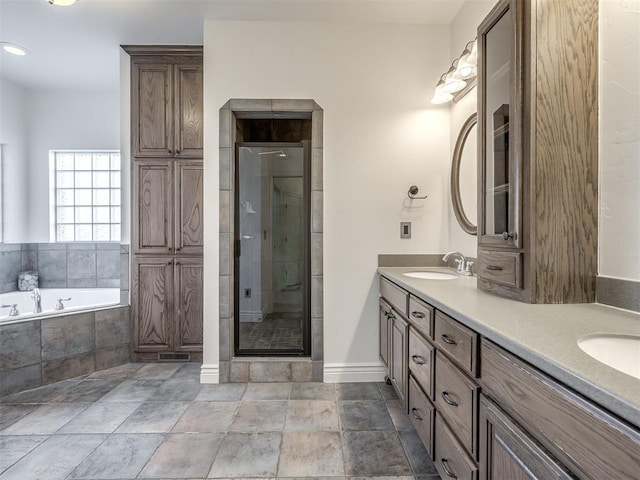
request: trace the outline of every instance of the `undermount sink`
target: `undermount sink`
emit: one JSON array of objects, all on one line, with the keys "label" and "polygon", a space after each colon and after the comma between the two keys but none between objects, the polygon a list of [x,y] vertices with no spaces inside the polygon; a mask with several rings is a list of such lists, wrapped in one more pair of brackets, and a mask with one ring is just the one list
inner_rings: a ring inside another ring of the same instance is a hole
[{"label": "undermount sink", "polygon": [[619,371],[636,378],[640,380],[640,336],[605,334],[597,334],[583,337],[579,339],[577,343],[580,349],[595,359]]},{"label": "undermount sink", "polygon": [[459,276],[454,274],[445,272],[437,271],[414,271],[404,273],[403,275],[413,278],[425,279],[438,280],[451,280],[459,278]]}]

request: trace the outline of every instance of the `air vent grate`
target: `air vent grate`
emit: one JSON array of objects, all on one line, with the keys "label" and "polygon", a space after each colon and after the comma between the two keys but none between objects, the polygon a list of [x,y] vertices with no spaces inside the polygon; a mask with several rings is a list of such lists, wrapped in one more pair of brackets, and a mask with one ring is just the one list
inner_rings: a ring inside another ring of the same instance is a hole
[{"label": "air vent grate", "polygon": [[173,361],[177,362],[190,361],[190,353],[158,353],[158,361],[161,362],[173,362]]}]

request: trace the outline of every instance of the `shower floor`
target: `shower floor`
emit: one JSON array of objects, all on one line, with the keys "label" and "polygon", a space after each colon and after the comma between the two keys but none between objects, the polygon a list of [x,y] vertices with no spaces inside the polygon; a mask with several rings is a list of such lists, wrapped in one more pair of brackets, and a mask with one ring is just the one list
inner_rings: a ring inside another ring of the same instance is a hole
[{"label": "shower floor", "polygon": [[302,331],[302,316],[298,313],[275,313],[264,316],[265,318],[262,322],[240,323],[240,350],[303,350]]}]

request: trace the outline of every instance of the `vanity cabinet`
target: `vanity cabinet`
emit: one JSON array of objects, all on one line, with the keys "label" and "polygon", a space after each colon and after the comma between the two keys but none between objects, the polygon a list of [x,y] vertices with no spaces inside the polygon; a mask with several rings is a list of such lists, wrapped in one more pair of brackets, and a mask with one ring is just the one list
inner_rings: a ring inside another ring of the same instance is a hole
[{"label": "vanity cabinet", "polygon": [[203,86],[202,49],[199,49],[199,55],[185,55],[180,53],[194,53],[193,49],[184,50],[179,48],[165,54],[142,55],[135,57],[132,67],[132,151],[133,157],[145,157],[156,158],[171,157],[188,158],[193,157],[202,158],[203,154]]},{"label": "vanity cabinet", "polygon": [[203,227],[203,84],[202,46],[124,46],[131,58],[132,244],[132,319],[134,344],[133,361],[185,360],[202,361],[203,303],[202,283]]},{"label": "vanity cabinet", "polygon": [[554,0],[501,0],[478,28],[478,260],[477,265],[478,287],[489,292],[531,303],[583,303],[595,301],[595,285],[597,245],[598,97],[597,47],[598,0],[571,1],[567,6]]},{"label": "vanity cabinet", "polygon": [[[393,312],[387,294],[398,307],[407,304],[409,314],[401,324],[408,324],[408,351],[404,360],[407,370],[390,368],[403,378],[408,386],[408,415],[441,477],[446,478],[493,480],[558,479],[623,480],[637,479],[640,468],[640,430],[615,416],[476,332],[464,322],[433,307],[425,299],[416,297],[388,279],[380,277],[381,304]],[[417,302],[433,314],[433,328],[428,329],[433,335],[425,335],[424,326],[410,314]],[[389,364],[403,365],[403,360],[391,354]],[[380,327],[394,333],[397,329],[381,320]]]}]

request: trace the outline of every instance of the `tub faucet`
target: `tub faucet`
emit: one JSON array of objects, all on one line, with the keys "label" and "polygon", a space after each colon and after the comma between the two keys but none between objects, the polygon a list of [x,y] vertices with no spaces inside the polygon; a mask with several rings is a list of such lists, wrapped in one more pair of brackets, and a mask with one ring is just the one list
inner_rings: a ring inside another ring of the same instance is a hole
[{"label": "tub faucet", "polygon": [[32,297],[34,300],[34,309],[33,313],[40,313],[42,312],[41,303],[41,296],[40,291],[38,288],[34,288],[33,291]]},{"label": "tub faucet", "polygon": [[457,274],[468,276],[472,276],[471,266],[475,263],[471,261],[467,261],[465,256],[461,253],[456,251],[452,251],[445,254],[442,259],[446,263],[451,255],[456,255],[461,258],[455,260],[458,265],[457,270]]}]

